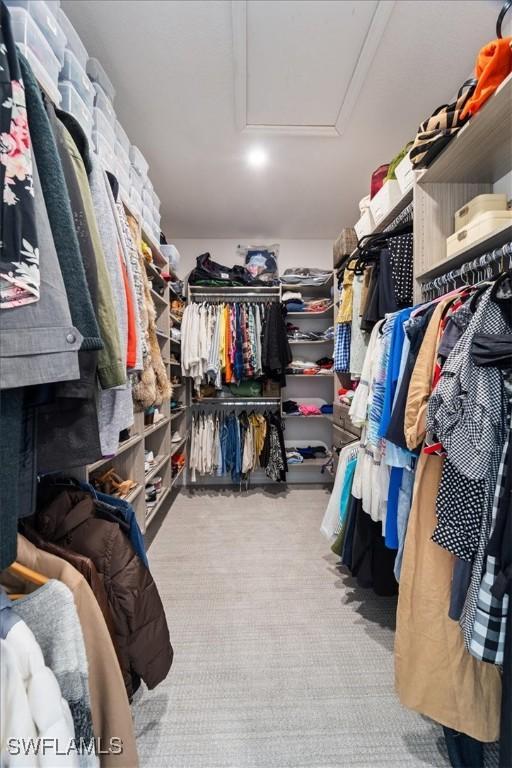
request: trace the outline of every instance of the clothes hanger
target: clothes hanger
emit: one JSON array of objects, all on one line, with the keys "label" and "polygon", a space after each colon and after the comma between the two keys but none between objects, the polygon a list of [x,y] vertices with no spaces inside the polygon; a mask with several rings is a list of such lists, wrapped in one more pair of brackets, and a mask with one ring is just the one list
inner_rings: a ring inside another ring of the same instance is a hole
[{"label": "clothes hanger", "polygon": [[42,586],[49,581],[48,577],[25,566],[17,562],[14,562],[6,569],[11,573],[16,576],[37,586]]},{"label": "clothes hanger", "polygon": [[505,16],[507,12],[512,6],[512,0],[506,0],[503,5],[498,17],[496,25],[496,35],[498,39],[502,39],[502,24]]},{"label": "clothes hanger", "polygon": [[[21,579],[39,587],[45,585],[50,579],[44,575],[29,568],[17,562],[13,562],[6,570],[13,575]],[[12,600],[17,600],[26,595],[23,593],[12,593],[7,596]]]}]

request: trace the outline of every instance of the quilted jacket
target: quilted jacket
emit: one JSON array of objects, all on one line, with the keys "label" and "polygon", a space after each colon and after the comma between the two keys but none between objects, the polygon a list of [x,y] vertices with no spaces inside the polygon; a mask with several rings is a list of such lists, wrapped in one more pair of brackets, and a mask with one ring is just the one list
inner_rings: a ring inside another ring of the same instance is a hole
[{"label": "quilted jacket", "polygon": [[135,552],[128,537],[118,523],[102,518],[93,498],[88,493],[68,486],[43,484],[39,491],[38,510],[34,522],[39,534],[45,539],[91,559],[104,584],[115,629],[115,637],[122,661],[121,666],[129,698],[139,686],[141,678],[151,690],[165,678],[171,666],[173,655],[166,618],[160,597],[151,574]]}]

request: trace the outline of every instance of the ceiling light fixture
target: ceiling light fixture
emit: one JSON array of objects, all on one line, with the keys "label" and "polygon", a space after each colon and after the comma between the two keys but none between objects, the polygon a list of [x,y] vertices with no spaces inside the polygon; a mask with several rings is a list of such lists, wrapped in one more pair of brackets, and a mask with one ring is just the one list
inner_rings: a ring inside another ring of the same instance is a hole
[{"label": "ceiling light fixture", "polygon": [[259,147],[254,147],[249,150],[247,157],[248,164],[255,169],[263,167],[267,163],[268,157],[266,152],[263,148]]}]

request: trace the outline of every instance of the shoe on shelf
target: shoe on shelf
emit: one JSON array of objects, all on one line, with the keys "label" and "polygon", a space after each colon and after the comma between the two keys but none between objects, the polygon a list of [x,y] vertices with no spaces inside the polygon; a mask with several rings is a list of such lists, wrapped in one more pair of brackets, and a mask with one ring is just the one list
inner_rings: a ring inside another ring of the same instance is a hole
[{"label": "shoe on shelf", "polygon": [[93,483],[96,488],[107,495],[112,495],[120,498],[124,498],[130,494],[137,486],[136,482],[130,479],[123,480],[116,472],[114,468],[111,468],[104,473],[93,480]]},{"label": "shoe on shelf", "polygon": [[171,439],[171,443],[175,444],[181,442],[182,439],[183,441],[183,437],[181,433],[177,430],[172,434]]}]

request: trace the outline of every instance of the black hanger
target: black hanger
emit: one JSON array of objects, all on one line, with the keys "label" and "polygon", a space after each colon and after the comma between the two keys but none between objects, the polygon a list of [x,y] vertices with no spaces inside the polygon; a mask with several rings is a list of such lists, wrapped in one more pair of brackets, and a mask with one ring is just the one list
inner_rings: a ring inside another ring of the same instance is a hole
[{"label": "black hanger", "polygon": [[502,39],[502,26],[503,20],[507,12],[512,5],[512,0],[506,0],[503,5],[498,17],[496,25],[496,35],[498,39]]}]

